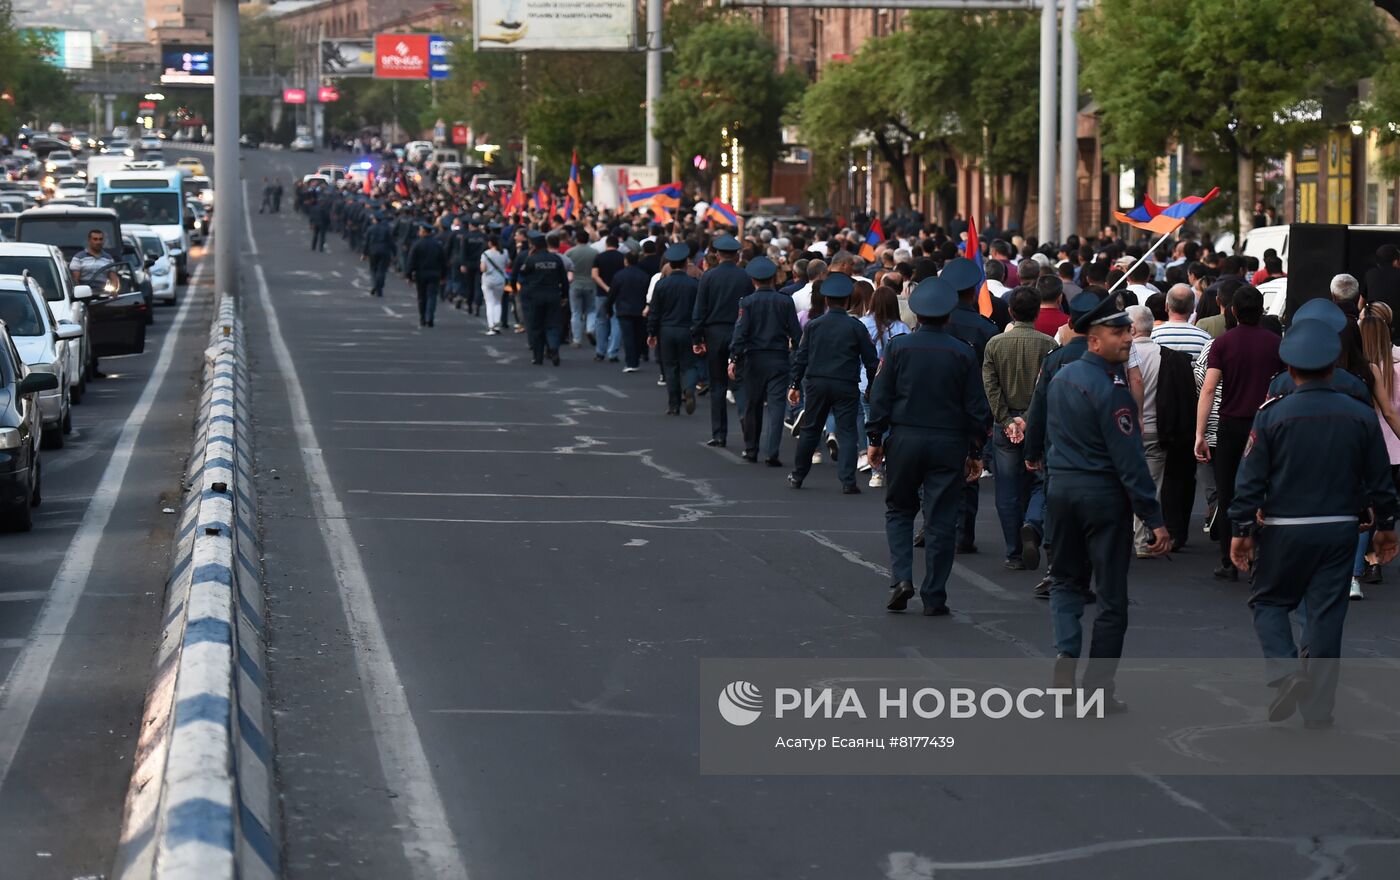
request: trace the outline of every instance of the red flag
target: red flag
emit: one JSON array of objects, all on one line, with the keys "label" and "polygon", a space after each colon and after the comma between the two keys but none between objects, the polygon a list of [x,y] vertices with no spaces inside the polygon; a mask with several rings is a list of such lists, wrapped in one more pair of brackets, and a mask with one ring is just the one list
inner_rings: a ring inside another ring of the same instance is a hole
[{"label": "red flag", "polygon": [[407,187],[405,178],[401,170],[399,171],[396,178],[395,188],[395,192],[404,198],[408,198],[410,193]]},{"label": "red flag", "polygon": [[[979,268],[983,268],[983,257],[981,252],[974,219],[969,215],[968,222],[968,238],[964,246],[964,256],[976,263]],[[990,289],[986,282],[984,273],[984,277],[979,289],[978,298],[978,312],[989,319],[993,311]]]},{"label": "red flag", "polygon": [[507,208],[509,210],[518,213],[523,212],[526,208],[526,199],[523,187],[521,167],[517,167],[515,178]]},{"label": "red flag", "polygon": [[374,183],[374,173],[373,168],[366,169],[366,174],[363,186],[363,193],[367,195],[372,194]]}]

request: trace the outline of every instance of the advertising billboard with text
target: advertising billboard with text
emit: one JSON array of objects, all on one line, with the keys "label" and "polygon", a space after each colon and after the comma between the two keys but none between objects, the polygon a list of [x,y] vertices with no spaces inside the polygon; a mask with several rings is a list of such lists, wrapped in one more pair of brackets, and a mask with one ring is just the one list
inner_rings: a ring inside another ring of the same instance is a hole
[{"label": "advertising billboard with text", "polygon": [[428,79],[430,74],[430,36],[426,34],[379,34],[374,37],[375,77],[394,79]]},{"label": "advertising billboard with text", "polygon": [[474,15],[473,33],[476,49],[589,51],[598,50],[627,50],[633,48],[637,5],[629,0],[580,0],[564,3],[554,0],[477,0],[473,3]]},{"label": "advertising billboard with text", "polygon": [[375,71],[375,58],[374,41],[370,39],[330,39],[321,41],[321,75],[329,77],[372,77]]}]

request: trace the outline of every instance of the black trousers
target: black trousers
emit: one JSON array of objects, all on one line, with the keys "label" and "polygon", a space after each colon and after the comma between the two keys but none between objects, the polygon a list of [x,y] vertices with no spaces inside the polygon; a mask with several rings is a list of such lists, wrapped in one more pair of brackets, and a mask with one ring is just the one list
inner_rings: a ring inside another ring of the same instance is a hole
[{"label": "black trousers", "polygon": [[1186,545],[1190,531],[1190,520],[1195,499],[1196,462],[1190,450],[1184,448],[1180,451],[1168,450],[1161,492],[1161,500],[1165,524],[1174,543]]},{"label": "black trousers", "polygon": [[320,225],[313,225],[313,236],[311,246],[311,250],[324,250],[327,231],[327,227]]},{"label": "black trousers", "polygon": [[706,347],[706,358],[709,375],[712,439],[727,440],[727,403],[726,396],[729,386],[729,381],[727,372],[733,329],[733,325],[707,325],[704,329],[704,340]]},{"label": "black trousers", "polygon": [[[742,374],[747,393],[745,415],[743,422],[744,450],[757,455],[761,445],[764,459],[777,459],[779,455],[790,368],[790,360],[787,352],[769,351],[755,351],[744,355]],[[767,407],[766,419],[764,412],[765,403]]]},{"label": "black trousers", "polygon": [[638,367],[646,345],[645,318],[640,315],[617,315],[621,329],[625,364],[628,367]]},{"label": "black trousers", "polygon": [[838,444],[837,474],[843,486],[856,486],[857,442],[856,424],[860,392],[856,383],[817,377],[805,379],[803,388],[805,401],[796,451],[793,475],[800,480],[806,477],[812,465],[812,456],[821,440],[828,414],[834,414]]},{"label": "black trousers", "polygon": [[668,410],[678,410],[682,404],[683,392],[687,387],[693,391],[695,382],[694,367],[696,357],[693,352],[693,344],[687,327],[671,327],[663,326],[659,328],[658,345],[658,359],[661,365],[661,372],[666,381],[668,398]]},{"label": "black trousers", "polygon": [[553,354],[558,351],[561,343],[561,321],[562,311],[559,295],[546,293],[525,293],[520,296],[533,361],[540,362],[546,353]]},{"label": "black trousers", "polygon": [[372,295],[382,296],[391,258],[391,254],[385,253],[369,254],[369,266],[372,279]]},{"label": "black trousers", "polygon": [[1217,490],[1217,503],[1216,529],[1211,536],[1220,542],[1222,565],[1231,565],[1230,558],[1231,529],[1229,525],[1228,510],[1233,501],[1236,477],[1253,423],[1253,418],[1226,417],[1221,416],[1218,423],[1217,440],[1213,461]]}]

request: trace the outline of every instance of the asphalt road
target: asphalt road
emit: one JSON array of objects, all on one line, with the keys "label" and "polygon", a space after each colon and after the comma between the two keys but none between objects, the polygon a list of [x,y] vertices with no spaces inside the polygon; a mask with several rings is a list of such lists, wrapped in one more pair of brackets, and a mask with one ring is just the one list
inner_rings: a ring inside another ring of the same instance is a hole
[{"label": "asphalt road", "polygon": [[43,499],[31,534],[0,534],[0,841],[0,875],[6,880],[104,875],[112,865],[161,615],[176,517],[162,510],[178,509],[211,313],[212,284],[204,272],[180,292],[176,308],[158,307],[143,355],[101,359],[107,377],[90,383],[82,404],[73,409],[74,430],[63,449],[43,452]]},{"label": "asphalt road", "polygon": [[[1392,778],[1016,777],[712,777],[698,774],[698,718],[714,701],[697,690],[698,660],[709,657],[1018,657],[1051,653],[1047,607],[1029,595],[1037,576],[1001,569],[990,481],[984,481],[978,555],[960,557],[950,588],[951,619],[886,614],[882,499],[877,491],[844,498],[829,464],[818,465],[800,493],[785,488],[782,471],[744,463],[730,450],[708,449],[706,412],[669,419],[652,370],[631,374],[566,347],[561,368],[530,366],[522,335],[484,337],[482,322],[456,310],[439,311],[436,329],[418,329],[410,287],[395,279],[384,299],[369,298],[366,270],[338,238],[318,254],[298,216],[253,216],[255,279],[247,288],[257,464],[271,630],[271,657],[288,877],[669,878],[1232,878],[1393,878],[1400,839],[1400,789]],[[1254,657],[1257,651],[1243,586],[1212,581],[1213,551],[1196,539],[1171,561],[1135,563],[1129,652],[1136,656]],[[1346,650],[1358,656],[1396,656],[1400,602],[1388,583],[1351,609]],[[247,152],[243,167],[255,190],[264,174],[310,171],[324,156]]]}]

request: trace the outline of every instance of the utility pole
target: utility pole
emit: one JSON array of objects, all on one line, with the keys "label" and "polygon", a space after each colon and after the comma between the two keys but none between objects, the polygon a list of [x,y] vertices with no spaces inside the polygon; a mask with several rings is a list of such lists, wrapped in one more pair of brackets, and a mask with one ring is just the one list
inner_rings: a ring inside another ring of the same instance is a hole
[{"label": "utility pole", "polygon": [[1042,243],[1055,241],[1056,107],[1056,63],[1057,12],[1055,0],[1043,0],[1041,20],[1039,76],[1039,152],[1038,175],[1038,224],[1037,237]]},{"label": "utility pole", "polygon": [[661,96],[662,84],[662,48],[663,0],[647,0],[646,33],[646,165],[659,168],[661,161],[661,146],[655,135],[656,117],[656,105]]},{"label": "utility pole", "polygon": [[219,205],[215,215],[215,288],[223,294],[237,295],[239,288],[237,269],[242,244],[239,232],[243,211],[241,174],[238,142],[240,134],[239,23],[238,0],[214,0],[214,68],[215,174]]},{"label": "utility pole", "polygon": [[1060,219],[1061,239],[1077,232],[1077,176],[1078,154],[1077,133],[1078,99],[1078,61],[1076,40],[1078,9],[1076,0],[1066,0],[1062,25],[1060,115]]}]

